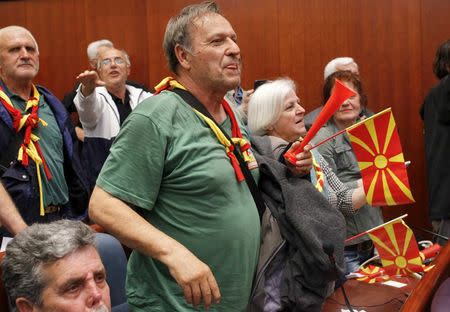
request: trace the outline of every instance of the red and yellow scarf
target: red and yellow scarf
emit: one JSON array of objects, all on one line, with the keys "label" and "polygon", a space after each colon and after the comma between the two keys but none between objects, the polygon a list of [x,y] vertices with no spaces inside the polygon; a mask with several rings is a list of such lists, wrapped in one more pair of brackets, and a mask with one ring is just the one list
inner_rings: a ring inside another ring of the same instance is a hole
[{"label": "red and yellow scarf", "polygon": [[[236,175],[237,180],[241,182],[246,179],[240,167],[239,162],[233,152],[236,144],[239,148],[245,161],[249,167],[256,161],[251,151],[249,142],[243,138],[242,134],[233,111],[229,105],[225,100],[222,100],[222,105],[226,113],[230,118],[232,129],[231,143],[214,121],[195,109],[193,109],[194,111],[211,129],[220,143],[224,146],[226,153],[229,158]],[[155,95],[164,90],[171,90],[175,88],[179,88],[188,91],[185,87],[171,77],[167,77],[160,82],[155,88]]]},{"label": "red and yellow scarf", "polygon": [[40,138],[33,133],[33,130],[37,128],[40,122],[43,126],[47,126],[47,123],[38,116],[38,112],[40,95],[36,87],[33,84],[32,89],[33,95],[27,100],[24,114],[18,109],[14,107],[10,99],[0,86],[0,101],[12,117],[13,129],[18,133],[24,128],[24,139],[19,149],[17,159],[25,166],[29,166],[29,157],[36,163],[37,177],[39,186],[40,210],[40,214],[42,217],[45,213],[43,205],[43,199],[42,182],[40,172],[40,167],[42,164],[46,176],[48,180],[51,180],[51,173],[46,163],[42,152],[38,142]]}]

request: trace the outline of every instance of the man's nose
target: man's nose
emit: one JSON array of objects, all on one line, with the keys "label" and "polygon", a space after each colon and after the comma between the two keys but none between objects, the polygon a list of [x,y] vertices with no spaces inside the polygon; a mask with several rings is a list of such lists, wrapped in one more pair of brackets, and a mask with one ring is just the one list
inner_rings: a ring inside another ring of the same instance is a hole
[{"label": "man's nose", "polygon": [[103,298],[102,291],[102,290],[93,279],[87,283],[86,287],[87,295],[87,306],[90,308],[94,307],[101,303]]},{"label": "man's nose", "polygon": [[229,46],[226,53],[236,55],[240,54],[240,49],[238,45],[235,41],[230,38],[228,38],[228,42]]},{"label": "man's nose", "polygon": [[30,56],[29,52],[27,51],[26,47],[21,47],[19,55],[22,58],[29,58]]}]

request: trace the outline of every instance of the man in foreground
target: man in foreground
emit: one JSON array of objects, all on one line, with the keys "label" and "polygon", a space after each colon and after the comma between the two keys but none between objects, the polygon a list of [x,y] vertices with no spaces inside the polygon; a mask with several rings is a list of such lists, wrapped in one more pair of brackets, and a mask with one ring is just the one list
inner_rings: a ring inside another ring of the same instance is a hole
[{"label": "man in foreground", "polygon": [[11,306],[21,312],[28,311],[77,312],[86,311],[107,312],[111,310],[109,287],[106,281],[106,272],[99,255],[94,244],[94,234],[88,226],[79,221],[60,220],[49,224],[35,224],[27,228],[20,233],[8,244],[2,264],[3,282],[9,297]]},{"label": "man in foreground", "polygon": [[[256,164],[246,144],[247,134],[223,98],[226,92],[237,87],[240,83],[241,57],[234,30],[230,24],[219,12],[216,3],[208,2],[186,7],[168,22],[164,40],[164,49],[170,68],[176,76],[177,81],[168,79],[158,88],[167,90],[142,102],[128,117],[113,145],[109,156],[100,174],[90,202],[90,217],[134,250],[129,261],[127,277],[127,296],[132,311],[197,311],[197,306],[203,301],[204,307],[213,311],[245,311],[248,301],[258,256],[260,233],[258,212],[250,190],[242,174],[243,167],[256,172]],[[242,150],[246,160],[241,168],[223,137],[223,133],[215,124],[219,124],[227,134],[242,143]],[[188,105],[193,102],[185,97],[189,93],[199,101],[203,114]]]}]

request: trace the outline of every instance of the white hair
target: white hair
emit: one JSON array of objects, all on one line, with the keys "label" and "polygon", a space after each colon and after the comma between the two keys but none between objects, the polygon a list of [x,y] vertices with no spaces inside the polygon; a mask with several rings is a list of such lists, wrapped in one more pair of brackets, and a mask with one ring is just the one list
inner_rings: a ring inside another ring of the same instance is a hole
[{"label": "white hair", "polygon": [[269,127],[276,123],[279,118],[283,108],[283,104],[288,94],[292,91],[296,92],[296,87],[294,81],[288,78],[279,78],[275,80],[267,82],[257,88],[250,98],[248,106],[248,126],[251,133],[255,135],[266,135],[269,129]]},{"label": "white hair", "polygon": [[339,57],[332,60],[325,66],[324,71],[324,80],[326,80],[329,76],[337,71],[338,71],[337,67],[348,65],[352,63],[356,63],[353,58],[349,57]]},{"label": "white hair", "polygon": [[13,25],[2,28],[0,28],[0,41],[4,40],[3,39],[2,37],[6,35],[11,33],[15,33],[20,32],[25,33],[29,36],[30,36],[36,47],[36,51],[39,52],[39,50],[37,42],[34,37],[29,30],[21,26]]},{"label": "white hair", "polygon": [[107,47],[114,48],[114,47],[113,43],[109,40],[105,39],[101,39],[101,40],[94,41],[89,44],[87,48],[87,54],[89,61],[93,61],[97,59],[98,48],[101,47]]}]

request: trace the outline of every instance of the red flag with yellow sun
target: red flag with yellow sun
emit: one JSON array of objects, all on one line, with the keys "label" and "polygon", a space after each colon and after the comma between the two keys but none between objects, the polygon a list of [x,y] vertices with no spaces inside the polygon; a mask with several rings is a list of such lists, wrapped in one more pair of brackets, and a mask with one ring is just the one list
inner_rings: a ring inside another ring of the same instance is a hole
[{"label": "red flag with yellow sun", "polygon": [[375,206],[382,205],[395,205],[411,203],[414,201],[410,188],[400,141],[395,121],[390,107],[389,108],[346,129],[352,145],[354,153],[357,158],[362,177],[364,189],[368,203]]},{"label": "red flag with yellow sun", "polygon": [[386,274],[389,275],[408,275],[415,272],[423,272],[422,259],[419,252],[417,243],[412,230],[406,225],[402,219],[400,219],[393,222],[389,222],[384,225],[379,227],[368,233],[369,236],[372,240],[380,256],[381,262]]}]

